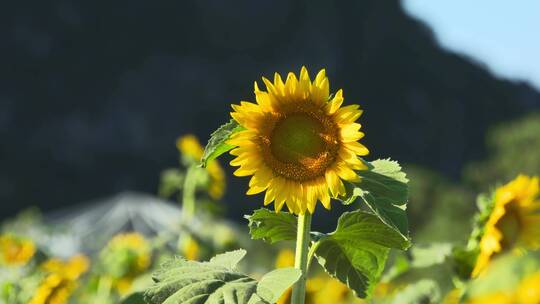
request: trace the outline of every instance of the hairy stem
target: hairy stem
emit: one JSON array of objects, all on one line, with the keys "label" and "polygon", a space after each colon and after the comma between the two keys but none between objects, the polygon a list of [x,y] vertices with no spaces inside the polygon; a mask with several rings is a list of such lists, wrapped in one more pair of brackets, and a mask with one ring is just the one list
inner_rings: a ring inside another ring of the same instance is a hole
[{"label": "hairy stem", "polygon": [[310,241],[311,218],[311,214],[306,213],[298,216],[298,222],[295,257],[295,268],[300,269],[302,273],[301,278],[297,281],[293,287],[292,295],[291,300],[291,304],[304,304],[305,300],[306,283],[307,279],[308,261],[308,249]]}]

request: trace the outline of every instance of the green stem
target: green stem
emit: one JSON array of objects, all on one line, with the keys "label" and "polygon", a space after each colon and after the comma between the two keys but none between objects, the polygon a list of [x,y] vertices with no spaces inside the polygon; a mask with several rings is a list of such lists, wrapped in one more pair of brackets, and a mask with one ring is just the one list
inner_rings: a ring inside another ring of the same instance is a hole
[{"label": "green stem", "polygon": [[185,177],[182,192],[182,199],[183,218],[186,222],[190,220],[194,217],[196,206],[195,197],[197,181],[196,182],[197,176],[197,171],[198,169],[196,165],[191,165],[188,169]]},{"label": "green stem", "polygon": [[104,303],[108,303],[112,286],[112,279],[109,277],[105,276],[101,276],[98,281],[98,287],[97,291],[98,295],[98,299],[100,299],[100,301]]},{"label": "green stem", "polygon": [[302,273],[301,278],[297,281],[293,287],[292,295],[291,300],[291,304],[304,304],[305,300],[305,294],[307,277],[308,261],[308,249],[310,241],[311,218],[311,214],[307,213],[298,216],[298,223],[296,244],[295,261],[295,268],[300,269]]},{"label": "green stem", "polygon": [[311,262],[314,256],[316,251],[321,243],[320,240],[315,242],[314,242],[309,249],[308,254],[307,267],[308,272],[311,264]]}]

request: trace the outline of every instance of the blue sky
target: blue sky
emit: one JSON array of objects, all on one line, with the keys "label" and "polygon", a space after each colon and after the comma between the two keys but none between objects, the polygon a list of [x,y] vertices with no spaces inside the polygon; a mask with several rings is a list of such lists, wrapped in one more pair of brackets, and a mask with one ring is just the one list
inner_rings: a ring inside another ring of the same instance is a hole
[{"label": "blue sky", "polygon": [[442,46],[459,53],[463,53],[487,65],[492,72],[499,76],[529,81],[536,88],[540,89],[540,0],[520,0],[516,1],[502,0],[402,0],[403,6],[408,13],[426,22],[434,31],[438,40]]}]

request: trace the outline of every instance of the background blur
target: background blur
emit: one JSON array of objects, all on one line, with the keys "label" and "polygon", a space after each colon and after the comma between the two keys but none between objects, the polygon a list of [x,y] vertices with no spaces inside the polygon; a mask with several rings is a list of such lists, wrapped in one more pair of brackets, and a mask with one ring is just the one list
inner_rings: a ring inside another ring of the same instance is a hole
[{"label": "background blur", "polygon": [[[366,134],[365,142],[372,152],[368,159],[390,156],[404,164],[412,181],[410,211],[411,221],[420,238],[435,239],[444,231],[431,228],[429,219],[437,219],[439,225],[461,219],[463,214],[473,210],[474,193],[509,179],[519,172],[534,174],[540,172],[540,89],[539,42],[532,35],[540,26],[539,5],[530,0],[515,4],[496,4],[486,1],[448,1],[441,5],[426,0],[298,1],[237,1],[233,3],[215,0],[181,1],[19,1],[2,4],[0,38],[0,220],[35,205],[45,212],[129,190],[156,193],[161,170],[177,165],[176,137],[193,132],[205,143],[212,131],[229,119],[230,104],[253,99],[253,81],[277,72],[297,71],[304,64],[312,74],[325,67],[332,83],[331,90],[344,89],[346,103],[358,103],[366,110],[360,121]],[[259,205],[260,197],[244,197],[248,179],[229,179],[226,201],[229,217],[238,220]]]}]

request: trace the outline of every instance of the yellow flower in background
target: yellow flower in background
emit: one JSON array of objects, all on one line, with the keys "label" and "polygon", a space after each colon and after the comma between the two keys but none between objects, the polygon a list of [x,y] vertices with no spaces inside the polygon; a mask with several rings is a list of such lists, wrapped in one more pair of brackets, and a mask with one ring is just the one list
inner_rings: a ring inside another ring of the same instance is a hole
[{"label": "yellow flower in background", "polygon": [[360,303],[354,300],[349,300],[351,293],[346,285],[335,279],[331,278],[328,276],[320,276],[307,281],[306,287],[307,293],[309,296],[308,303],[313,304],[339,304]]},{"label": "yellow flower in background", "polygon": [[52,258],[44,262],[41,266],[42,269],[47,272],[61,274],[62,276],[72,280],[76,280],[80,275],[86,272],[89,268],[90,264],[90,260],[86,256],[82,255],[76,255],[65,262],[60,259],[56,258]]},{"label": "yellow flower in background", "polygon": [[249,185],[248,195],[266,192],[264,200],[265,206],[273,202],[277,212],[286,204],[289,210],[295,214],[314,213],[317,201],[321,202],[325,208],[330,209],[330,199],[346,192],[342,180],[355,181],[360,179],[354,170],[366,169],[365,165],[357,156],[368,155],[368,149],[358,142],[364,135],[360,130],[361,125],[355,122],[362,113],[358,105],[341,106],[344,100],[341,89],[332,97],[329,93],[329,82],[324,70],[320,71],[312,83],[305,67],[302,67],[299,80],[294,73],[289,73],[284,83],[279,74],[275,74],[273,83],[263,77],[267,91],[261,91],[255,81],[255,91],[256,103],[242,101],[239,105],[234,105],[231,115],[245,130],[236,132],[227,143],[238,147],[229,152],[236,157],[230,164],[239,167],[235,172],[235,176],[252,176]]},{"label": "yellow flower in background", "polygon": [[199,259],[200,255],[200,247],[198,243],[193,237],[189,236],[181,241],[181,250],[184,256],[187,260],[191,260],[194,261]]},{"label": "yellow flower in background", "polygon": [[132,284],[135,278],[145,272],[149,267],[151,263],[151,248],[149,243],[140,233],[125,233],[117,235],[110,240],[106,247],[102,251],[101,256],[103,265],[106,272],[105,277],[110,280],[118,292],[122,295],[126,294],[131,291]]},{"label": "yellow flower in background", "polygon": [[479,296],[480,297],[475,297],[471,299],[466,302],[468,304],[516,304],[518,303],[514,301],[514,299],[513,295],[503,292],[495,292],[490,294]]},{"label": "yellow flower in background", "polygon": [[29,304],[63,304],[67,302],[74,289],[75,289],[76,283],[72,281],[65,278],[58,274],[52,274],[47,276],[38,288],[35,294],[30,301]]},{"label": "yellow flower in background", "polygon": [[30,304],[62,304],[67,303],[69,298],[76,287],[78,278],[89,269],[90,262],[87,256],[79,255],[73,257],[66,262],[56,258],[49,259],[41,265],[41,269],[48,273],[48,274],[40,285],[29,303]]},{"label": "yellow flower in background", "polygon": [[141,234],[133,232],[134,233],[127,233],[116,235],[109,243],[105,249],[108,250],[113,254],[119,254],[127,256],[129,258],[121,260],[126,263],[126,273],[123,275],[134,274],[139,274],[147,270],[151,262],[151,249],[149,243]]},{"label": "yellow flower in background", "polygon": [[204,153],[204,149],[195,135],[191,134],[187,134],[178,138],[176,145],[178,150],[184,155],[191,158],[196,162],[200,161]]},{"label": "yellow flower in background", "polygon": [[495,193],[495,197],[494,208],[486,224],[484,234],[480,241],[480,250],[472,276],[476,277],[482,273],[487,267],[494,255],[503,251],[509,251],[513,249],[527,248],[534,249],[540,248],[540,201],[538,197],[539,189],[539,178],[521,175],[509,183],[497,189]]},{"label": "yellow flower in background", "polygon": [[4,234],[0,236],[0,265],[3,264],[13,266],[21,266],[27,264],[31,260],[34,255],[36,251],[36,247],[34,243],[30,240],[25,238],[17,237],[13,235],[9,234]]},{"label": "yellow flower in background", "polygon": [[516,292],[517,303],[524,304],[536,304],[540,303],[540,272],[537,272],[525,278],[521,283]]},{"label": "yellow flower in background", "polygon": [[474,297],[466,302],[469,304],[536,304],[540,303],[540,272],[536,272],[523,279],[514,291],[499,291]]},{"label": "yellow flower in background", "polygon": [[275,267],[277,268],[281,268],[290,267],[294,266],[295,257],[295,253],[292,250],[288,249],[283,249],[278,252],[278,255],[275,262]]},{"label": "yellow flower in background", "polygon": [[[226,187],[225,178],[225,173],[217,160],[209,161],[205,169],[208,173],[209,177],[208,192],[211,198],[217,200],[222,198],[225,192]],[[195,135],[189,134],[183,136],[178,139],[176,144],[179,151],[184,155],[192,159],[197,163],[201,160],[204,152],[204,149]]]}]

